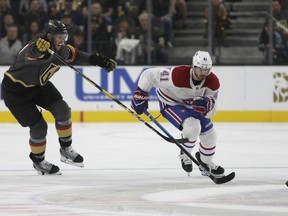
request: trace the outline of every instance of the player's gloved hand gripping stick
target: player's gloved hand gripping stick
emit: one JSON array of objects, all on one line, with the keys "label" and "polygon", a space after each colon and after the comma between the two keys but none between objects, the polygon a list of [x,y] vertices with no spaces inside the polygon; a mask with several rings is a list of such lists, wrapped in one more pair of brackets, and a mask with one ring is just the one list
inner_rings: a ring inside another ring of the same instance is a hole
[{"label": "player's gloved hand gripping stick", "polygon": [[[143,119],[138,115],[130,109],[108,92],[100,86],[93,81],[88,77],[72,65],[65,61],[65,59],[64,59],[52,50],[48,48],[48,52],[52,55],[56,56],[61,62],[68,66],[72,69],[78,74],[94,86],[108,97],[114,101],[118,104],[129,113],[131,114],[141,122],[145,124],[145,125],[156,133],[164,139],[169,142],[175,142],[158,131]],[[188,140],[186,139],[177,139],[177,142],[182,143],[188,142]]]}]

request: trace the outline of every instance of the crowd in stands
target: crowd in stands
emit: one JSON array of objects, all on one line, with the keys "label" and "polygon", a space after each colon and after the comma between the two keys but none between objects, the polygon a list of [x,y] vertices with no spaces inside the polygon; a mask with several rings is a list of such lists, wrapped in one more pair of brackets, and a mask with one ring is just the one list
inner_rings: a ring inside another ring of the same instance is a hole
[{"label": "crowd in stands", "polygon": [[[90,52],[100,52],[107,56],[115,59],[121,64],[160,64],[167,64],[169,61],[169,49],[174,46],[174,37],[173,30],[187,28],[187,9],[186,0],[151,0],[152,7],[151,26],[152,34],[148,37],[147,33],[149,19],[146,0],[91,0],[90,7],[87,0],[0,0],[0,65],[7,65],[11,64],[19,50],[24,46],[34,37],[41,32],[46,22],[50,19],[55,19],[60,20],[66,25],[69,35],[68,43],[83,51]],[[288,0],[272,0],[273,16],[273,59],[274,63],[288,63],[288,27],[287,23],[288,19]],[[213,31],[214,45],[219,46],[225,46],[225,31],[230,28],[230,24],[228,3],[235,0],[212,0],[213,24]],[[269,15],[263,23],[263,27],[259,35],[259,51],[263,52],[263,63],[269,63]],[[203,12],[203,16],[206,21],[206,30],[204,36],[207,39],[208,29],[208,6]],[[149,52],[151,57],[150,62],[147,57]],[[91,20],[87,20],[89,12]]]},{"label": "crowd in stands", "polygon": [[[273,63],[278,64],[287,64],[288,60],[288,24],[287,26],[288,18],[288,0],[272,0],[272,16],[273,36],[272,59]],[[226,30],[231,28],[231,22],[229,16],[229,10],[227,6],[229,2],[233,2],[235,0],[211,0],[212,6],[213,22],[212,26],[213,30],[214,46],[225,46],[225,40]],[[263,64],[269,64],[269,59],[270,41],[269,37],[270,33],[270,29],[269,22],[271,18],[267,10],[267,18],[263,22],[263,29],[259,32],[258,43],[258,48],[263,54]],[[205,29],[204,37],[207,38],[208,32],[208,5],[205,9],[204,14],[206,22]]]},{"label": "crowd in stands", "polygon": [[[173,28],[186,28],[186,22],[187,10],[185,0],[152,0],[152,21],[151,25],[152,31],[151,41],[148,46],[147,30],[148,24],[148,17],[146,0],[91,0],[92,4],[88,7],[87,0],[0,0],[0,65],[10,65],[18,51],[36,35],[41,32],[46,22],[50,19],[55,19],[60,20],[66,25],[69,36],[68,43],[84,51],[100,52],[107,56],[114,58],[120,63],[127,64],[137,63],[138,64],[146,64],[147,62],[145,55],[150,47],[152,55],[152,64],[164,64],[168,62],[168,49],[173,46]],[[89,38],[91,38],[91,43],[87,43]],[[91,20],[88,20],[89,11]]]},{"label": "crowd in stands", "polygon": [[[273,38],[272,42],[273,42],[272,52],[273,63],[279,64],[283,64],[288,62],[288,24],[287,26],[288,18],[288,0],[273,0],[272,2],[273,20],[272,24],[273,28]],[[269,56],[270,38],[269,40],[270,32],[269,17],[264,23],[261,31],[259,37],[259,50],[263,52],[263,57],[264,55],[263,61],[264,65],[269,63]]]}]

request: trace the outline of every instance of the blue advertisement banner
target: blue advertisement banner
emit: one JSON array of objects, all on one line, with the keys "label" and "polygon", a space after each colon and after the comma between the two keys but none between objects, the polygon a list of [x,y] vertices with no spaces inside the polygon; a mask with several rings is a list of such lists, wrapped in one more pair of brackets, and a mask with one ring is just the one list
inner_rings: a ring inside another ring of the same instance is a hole
[{"label": "blue advertisement banner", "polygon": [[[123,101],[131,101],[133,96],[133,92],[137,87],[138,80],[141,73],[140,73],[136,80],[132,78],[128,71],[124,68],[119,68],[115,69],[112,75],[114,79],[108,79],[108,74],[105,70],[101,68],[100,73],[100,80],[97,84],[107,91],[108,88],[111,86],[113,90],[112,92],[108,92],[113,95],[117,99]],[[95,92],[85,92],[84,87],[86,81],[80,76],[76,73],[76,95],[79,100],[84,101],[111,101],[111,99],[101,92],[95,87]],[[153,88],[149,94],[150,101],[157,100],[155,89]],[[126,88],[124,93],[124,82],[126,87],[128,87],[128,93]],[[78,68],[79,71],[83,72],[83,68]],[[143,68],[142,72],[146,68]]]}]

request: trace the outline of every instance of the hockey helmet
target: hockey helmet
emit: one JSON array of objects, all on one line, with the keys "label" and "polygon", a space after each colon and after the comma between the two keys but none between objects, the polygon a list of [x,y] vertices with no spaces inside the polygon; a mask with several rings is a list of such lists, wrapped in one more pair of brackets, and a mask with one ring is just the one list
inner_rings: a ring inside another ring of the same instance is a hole
[{"label": "hockey helmet", "polygon": [[195,66],[206,70],[210,70],[212,67],[212,61],[211,57],[209,53],[204,51],[197,51],[193,57],[193,59],[192,64],[194,68]]},{"label": "hockey helmet", "polygon": [[62,35],[66,36],[65,37],[65,41],[67,41],[68,37],[68,34],[66,26],[61,21],[55,20],[49,20],[49,22],[45,24],[44,29],[43,27],[43,32],[44,34],[51,33],[53,36],[57,34]]}]

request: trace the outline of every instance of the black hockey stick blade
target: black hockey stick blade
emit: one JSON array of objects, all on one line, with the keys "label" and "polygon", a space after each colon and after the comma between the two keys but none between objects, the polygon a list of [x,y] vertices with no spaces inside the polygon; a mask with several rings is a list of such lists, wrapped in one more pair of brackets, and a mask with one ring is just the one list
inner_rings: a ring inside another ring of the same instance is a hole
[{"label": "black hockey stick blade", "polygon": [[209,177],[215,184],[223,184],[228,182],[234,179],[235,175],[235,172],[233,172],[227,175],[220,177],[215,177],[212,173],[205,169],[202,165],[197,162],[197,166],[198,165],[200,170],[205,173],[205,175]]},{"label": "black hockey stick blade", "polygon": [[210,177],[213,181],[215,184],[223,184],[229,182],[234,179],[235,175],[235,172],[233,172],[229,174],[219,178],[217,178],[211,175],[212,177],[212,178]]},{"label": "black hockey stick blade", "polygon": [[225,175],[221,177],[217,177],[213,176],[213,174],[207,170],[197,161],[192,160],[198,165],[200,170],[205,173],[205,175],[209,177],[215,184],[223,184],[228,182],[234,179],[235,177],[235,172],[230,173],[229,175]]}]

